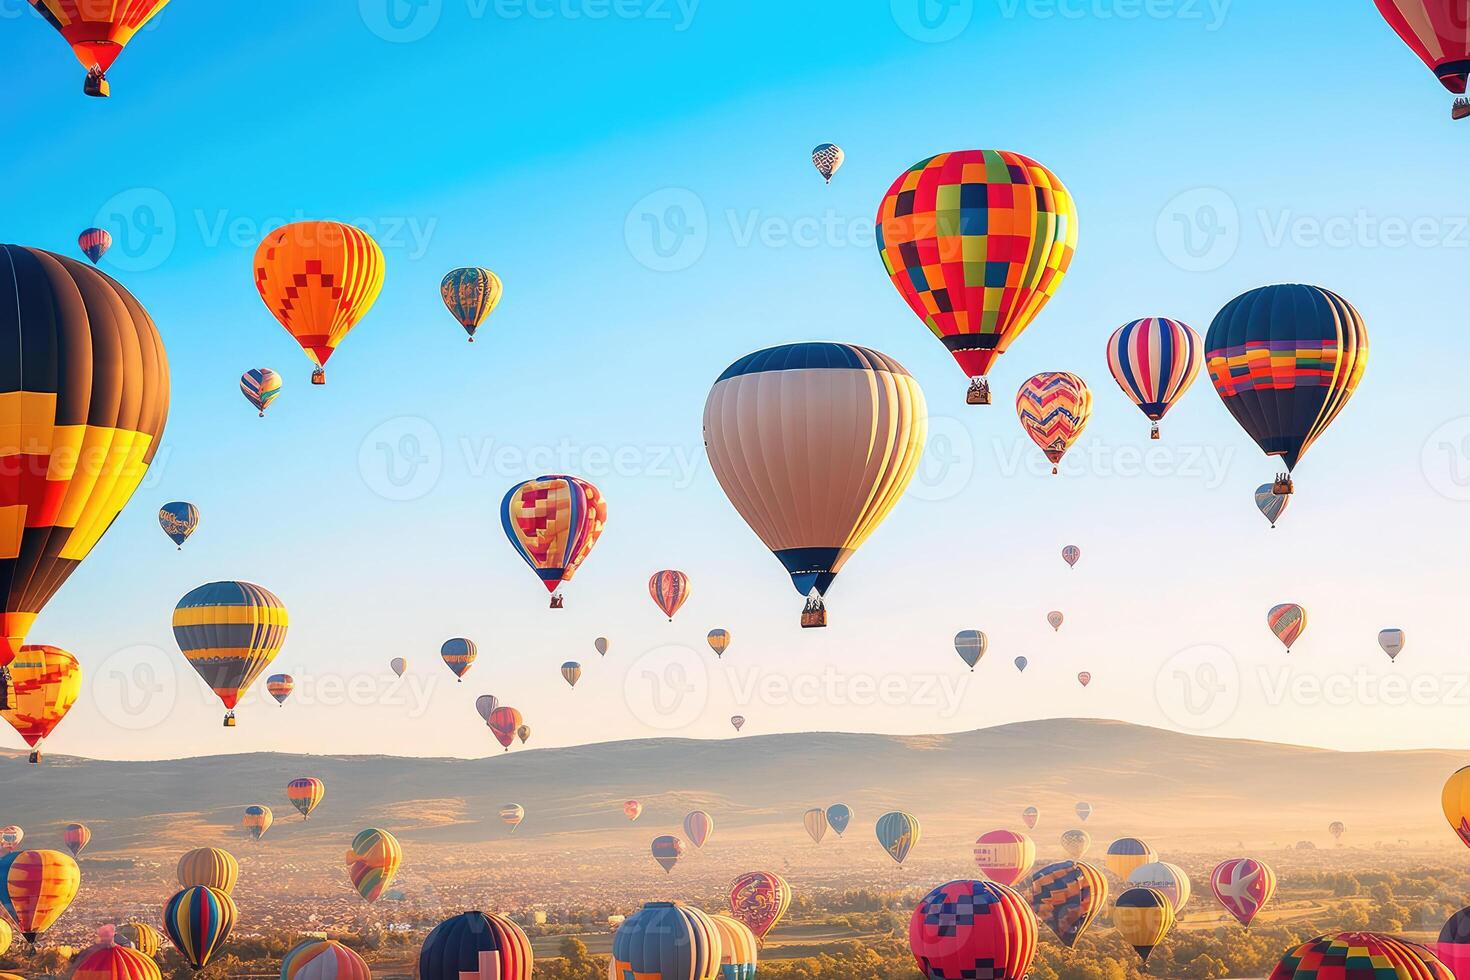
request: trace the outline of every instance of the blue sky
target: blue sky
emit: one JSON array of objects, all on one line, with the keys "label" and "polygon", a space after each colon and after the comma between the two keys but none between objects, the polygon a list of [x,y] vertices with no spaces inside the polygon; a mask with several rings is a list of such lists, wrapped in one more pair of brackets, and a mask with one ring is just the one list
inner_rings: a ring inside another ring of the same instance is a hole
[{"label": "blue sky", "polygon": [[[1463,405],[1463,283],[1470,225],[1462,193],[1463,130],[1450,124],[1446,94],[1364,0],[1275,4],[1194,0],[952,0],[797,5],[751,0],[383,0],[242,10],[177,0],[112,69],[113,99],[84,99],[79,65],[25,3],[0,0],[0,63],[25,85],[4,105],[5,240],[72,253],[79,229],[102,223],[119,239],[102,266],[135,291],[161,325],[173,368],[173,413],[153,475],[31,634],[79,654],[90,683],[52,750],[131,758],[266,748],[478,755],[493,747],[470,705],[486,690],[523,709],[540,746],[655,734],[725,737],[731,713],[747,716],[746,734],[815,728],[926,733],[1057,714],[1112,717],[1197,731],[1355,748],[1470,744],[1461,723],[1470,700],[1458,612],[1470,483],[1470,422]],[[829,630],[800,632],[787,578],[725,501],[702,454],[699,417],[710,382],[748,350],[807,338],[861,342],[899,358],[925,386],[934,440],[915,488],[837,581]],[[899,171],[936,151],[973,147],[1017,149],[1047,163],[1078,199],[1081,233],[1076,260],[1056,299],[996,369],[997,405],[966,409],[960,372],[886,282],[870,233],[879,198]],[[1233,295],[1277,281],[1306,281],[1341,291],[1366,317],[1373,351],[1361,390],[1299,469],[1298,496],[1275,532],[1255,512],[1249,494],[1273,472],[1201,378],[1149,446],[1146,423],[1107,375],[1102,345],[1115,326],[1141,315],[1175,315],[1201,330]],[[300,217],[352,220],[376,236],[389,260],[383,296],[331,362],[327,387],[309,388],[309,364],[255,295],[249,260],[265,231]],[[306,682],[287,708],[248,704],[231,732],[188,674],[168,629],[173,603],[195,585],[221,577],[255,580],[285,599],[294,621],[278,666]],[[610,499],[609,529],[558,614],[502,537],[496,507],[512,482],[560,468],[589,476]],[[1095,390],[1095,416],[1065,476],[1051,479],[1017,426],[1006,394],[1034,371],[1076,370]],[[442,273],[472,263],[498,271],[507,295],[472,348],[437,299]],[[694,596],[671,627],[646,598],[647,575],[666,566],[690,572]],[[200,504],[204,523],[180,555],[156,528],[156,505],[181,497]],[[1289,660],[1264,627],[1265,609],[1281,600],[1308,606],[1308,633]],[[263,422],[240,397],[235,379],[256,365],[279,369],[287,387]],[[482,655],[462,686],[437,661],[440,641],[471,635]],[[952,652],[953,633],[973,626],[991,634],[991,652],[972,679]],[[829,188],[811,170],[809,147],[829,139],[845,147],[848,162]],[[1383,626],[1405,628],[1409,648],[1391,665],[1374,643]],[[727,663],[715,664],[702,638],[715,625],[735,633]],[[555,669],[570,658],[587,668],[573,693]],[[387,660],[409,657],[412,682],[391,686]],[[1079,543],[1084,561],[1069,572],[1057,553]],[[600,664],[590,642],[601,633],[614,649]],[[1069,618],[1055,635],[1043,620],[1052,607]]]}]

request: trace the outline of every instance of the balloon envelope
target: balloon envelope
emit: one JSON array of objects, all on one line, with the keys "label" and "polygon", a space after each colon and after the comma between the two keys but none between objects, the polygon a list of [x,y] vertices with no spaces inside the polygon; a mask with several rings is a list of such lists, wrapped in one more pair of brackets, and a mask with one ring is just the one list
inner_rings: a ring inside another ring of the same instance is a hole
[{"label": "balloon envelope", "polygon": [[1062,861],[1041,868],[1031,874],[1018,888],[1038,920],[1047,926],[1064,946],[1072,948],[1091,923],[1105,906],[1108,892],[1107,882],[1102,872],[1091,865],[1073,861]]},{"label": "balloon envelope", "polygon": [[980,976],[979,967],[983,964],[983,975],[994,980],[1023,980],[1028,976],[1038,945],[1038,927],[1021,896],[1010,888],[992,881],[958,880],[937,887],[922,899],[910,918],[909,945],[924,978],[959,978]]},{"label": "balloon envelope", "polygon": [[370,903],[375,902],[394,879],[403,857],[401,845],[391,833],[380,829],[370,828],[361,831],[354,837],[344,857],[350,879],[360,895]]},{"label": "balloon envelope", "polygon": [[452,916],[439,924],[428,934],[420,950],[416,974],[419,980],[463,980],[467,977],[494,977],[500,980],[532,980],[534,957],[530,941],[523,930],[508,917],[495,913],[472,911]]},{"label": "balloon envelope", "polygon": [[279,374],[270,368],[258,368],[245,371],[240,378],[240,389],[247,401],[256,409],[262,418],[266,410],[281,393],[283,383]]},{"label": "balloon envelope", "polygon": [[441,297],[450,313],[462,325],[472,342],[476,331],[498,304],[503,296],[503,285],[499,277],[488,269],[473,267],[454,269],[441,280]]},{"label": "balloon envelope", "polygon": [[993,830],[983,834],[976,840],[973,853],[976,864],[985,878],[1006,886],[1013,885],[1030,870],[1035,861],[1036,851],[1034,843],[1029,836],[1011,830]]},{"label": "balloon envelope", "polygon": [[1053,473],[1057,473],[1057,465],[1084,430],[1090,418],[1093,403],[1090,389],[1080,377],[1068,372],[1043,372],[1032,377],[1022,384],[1016,396],[1016,410],[1023,429],[1053,465]]},{"label": "balloon envelope", "polygon": [[876,835],[880,844],[893,860],[901,865],[914,846],[918,844],[920,837],[920,827],[918,819],[911,814],[901,811],[892,811],[879,817],[875,826]]},{"label": "balloon envelope", "polygon": [[834,803],[827,808],[826,815],[829,827],[840,836],[844,833],[850,822],[852,814],[849,806],[844,803]]},{"label": "balloon envelope", "polygon": [[1276,886],[1276,878],[1273,870],[1263,862],[1248,858],[1237,858],[1224,861],[1217,865],[1211,873],[1211,889],[1217,901],[1243,926],[1248,926],[1263,907],[1272,899]]},{"label": "balloon envelope", "polygon": [[649,579],[648,588],[650,596],[659,609],[672,621],[673,617],[687,600],[689,595],[689,579],[685,573],[675,570],[661,570],[653,574]]},{"label": "balloon envelope", "polygon": [[961,631],[955,635],[954,644],[956,652],[972,671],[988,649],[988,638],[983,632],[971,629]]},{"label": "balloon envelope", "polygon": [[200,517],[199,509],[191,503],[180,501],[163,504],[159,513],[159,522],[162,530],[180,548],[197,527]]},{"label": "balloon envelope", "polygon": [[779,922],[789,908],[792,898],[791,887],[782,876],[767,871],[752,871],[741,875],[730,886],[729,901],[732,916],[749,927],[758,939],[762,940]]},{"label": "balloon envelope", "polygon": [[247,582],[223,581],[204,584],[185,595],[178,603],[173,615],[173,631],[177,644],[192,667],[219,698],[231,716],[239,699],[274,659],[285,642],[289,619],[285,606],[277,596],[262,587]]}]

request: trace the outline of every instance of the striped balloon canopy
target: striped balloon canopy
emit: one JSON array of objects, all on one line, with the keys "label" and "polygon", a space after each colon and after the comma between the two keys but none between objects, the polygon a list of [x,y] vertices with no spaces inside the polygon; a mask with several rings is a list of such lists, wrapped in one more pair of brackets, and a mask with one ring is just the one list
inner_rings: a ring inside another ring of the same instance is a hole
[{"label": "striped balloon canopy", "polygon": [[396,837],[387,831],[375,828],[369,828],[356,833],[344,857],[350,879],[354,887],[363,898],[370,903],[375,902],[392,882],[403,860],[402,848]]},{"label": "striped balloon canopy", "polygon": [[546,475],[518,484],[508,491],[501,504],[502,528],[512,546],[553,595],[552,609],[561,606],[554,593],[562,582],[570,582],[603,533],[608,513],[606,501],[596,486],[587,481],[569,475]]},{"label": "striped balloon canopy", "polygon": [[285,606],[275,594],[256,584],[234,581],[206,583],[185,595],[177,604],[173,617],[174,638],[187,660],[226,708],[225,727],[234,727],[234,709],[239,699],[274,659],[285,642],[289,620]]},{"label": "striped balloon canopy", "polygon": [[240,381],[240,389],[247,401],[258,410],[259,416],[263,418],[266,410],[281,393],[283,383],[279,374],[271,368],[255,368],[243,372]]},{"label": "striped balloon canopy", "polygon": [[453,269],[442,280],[440,290],[443,301],[451,314],[467,333],[469,342],[474,342],[476,331],[496,307],[503,296],[503,283],[495,273],[487,269],[475,267]]},{"label": "striped balloon canopy", "polygon": [[1110,337],[1107,348],[1108,367],[1120,388],[1153,424],[1152,436],[1158,438],[1158,423],[1193,383],[1203,363],[1201,338],[1191,327],[1179,320],[1151,317],[1132,321],[1122,326]]},{"label": "striped balloon canopy", "polygon": [[1090,418],[1092,407],[1092,396],[1089,388],[1081,378],[1069,372],[1043,372],[1032,377],[1022,384],[1016,396],[1016,410],[1023,429],[1053,465],[1052,474],[1057,474],[1059,463],[1084,430]]}]

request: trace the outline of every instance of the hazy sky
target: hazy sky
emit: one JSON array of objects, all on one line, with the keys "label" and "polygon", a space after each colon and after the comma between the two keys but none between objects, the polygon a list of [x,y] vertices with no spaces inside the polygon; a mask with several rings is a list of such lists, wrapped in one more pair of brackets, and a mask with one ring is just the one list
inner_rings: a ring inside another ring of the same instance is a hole
[{"label": "hazy sky", "polygon": [[[101,223],[118,238],[103,266],[143,300],[164,333],[173,372],[173,410],[149,481],[35,625],[31,638],[77,652],[88,686],[50,750],[114,758],[261,750],[479,755],[497,748],[471,706],[486,691],[524,710],[537,747],[660,734],[726,738],[735,712],[753,733],[813,729],[930,733],[1047,716],[1101,716],[1204,732],[1352,748],[1469,745],[1470,679],[1461,629],[1470,481],[1470,417],[1463,403],[1465,261],[1470,249],[1463,129],[1448,121],[1448,96],[1364,0],[1273,3],[1216,0],[917,0],[792,4],[770,0],[393,0],[309,4],[171,4],[112,69],[113,99],[87,100],[72,56],[22,0],[0,0],[0,63],[18,84],[3,109],[4,240],[76,254],[77,231]],[[864,343],[899,358],[922,382],[931,412],[931,447],[909,495],[837,580],[828,630],[800,631],[790,580],[724,499],[701,450],[701,406],[715,376],[749,350],[809,338]],[[872,217],[889,182],[909,164],[941,150],[1009,148],[1037,157],[1068,183],[1081,213],[1078,255],[1056,299],[995,370],[996,405],[968,409],[961,372],[888,284],[872,241]],[[1274,471],[1201,379],[1166,420],[1161,444],[1107,374],[1102,344],[1119,323],[1145,315],[1176,316],[1200,329],[1237,293],[1280,280],[1335,288],[1366,317],[1372,354],[1360,391],[1298,469],[1298,496],[1273,532],[1250,499]],[[313,390],[305,357],[259,302],[249,272],[254,246],[271,227],[303,217],[347,219],[374,233],[388,257],[386,289]],[[258,695],[227,731],[171,639],[172,606],[193,586],[224,577],[259,582],[284,598],[293,626],[276,668],[296,674],[299,691],[283,710]],[[590,477],[610,501],[608,529],[558,612],[502,536],[496,508],[511,483],[551,470]],[[1078,371],[1095,390],[1094,419],[1056,479],[1016,423],[1009,392],[1036,370]],[[507,297],[470,347],[436,291],[446,269],[478,263],[503,276]],[[646,596],[648,574],[666,566],[689,572],[694,596],[670,626]],[[286,390],[262,421],[238,393],[238,374],[259,365],[282,371]],[[204,521],[180,554],[156,526],[157,505],[181,497],[199,504]],[[1265,610],[1280,600],[1305,604],[1310,628],[1289,657],[1265,628]],[[456,634],[477,639],[481,658],[460,686],[438,660],[439,643]],[[991,651],[972,677],[953,653],[952,634],[973,626],[990,634]],[[847,149],[846,167],[824,187],[807,152],[828,139]],[[1375,644],[1383,626],[1407,630],[1407,650],[1392,665]],[[703,643],[715,625],[735,634],[722,664]],[[582,661],[582,684],[569,692],[556,667]],[[395,686],[386,663],[401,654],[411,675]],[[1058,554],[1070,542],[1085,554],[1070,572]]]}]

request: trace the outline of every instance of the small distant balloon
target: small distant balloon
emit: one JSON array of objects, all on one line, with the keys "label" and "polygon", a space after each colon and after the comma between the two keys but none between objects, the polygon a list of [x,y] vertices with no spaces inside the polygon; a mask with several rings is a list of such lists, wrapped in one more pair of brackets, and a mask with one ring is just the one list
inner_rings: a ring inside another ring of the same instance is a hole
[{"label": "small distant balloon", "polygon": [[1080,685],[1085,688],[1092,682],[1092,674],[1088,671],[1082,671],[1077,674],[1077,679]]},{"label": "small distant balloon", "polygon": [[1082,433],[1089,421],[1092,408],[1092,397],[1089,388],[1081,378],[1069,372],[1043,372],[1027,380],[1018,391],[1016,398],[1016,410],[1023,429],[1053,465],[1052,475],[1057,474],[1060,461]]},{"label": "small distant balloon", "polygon": [[112,236],[105,229],[90,227],[81,232],[78,239],[79,247],[83,253],[95,266],[111,247],[113,242]]},{"label": "small distant balloon", "polygon": [[1079,802],[1075,804],[1074,811],[1079,819],[1085,822],[1089,818],[1093,811],[1092,805],[1087,802]]},{"label": "small distant balloon", "polygon": [[499,303],[503,295],[503,283],[495,273],[487,269],[475,267],[453,269],[441,280],[441,297],[447,309],[469,335],[469,342],[473,342],[476,331]]},{"label": "small distant balloon", "polygon": [[838,802],[829,806],[826,811],[829,827],[840,836],[844,833],[851,820],[851,810],[847,804]]},{"label": "small distant balloon", "polygon": [[1081,549],[1075,545],[1067,545],[1062,550],[1062,556],[1064,561],[1071,567],[1075,567],[1081,556]]},{"label": "small distant balloon", "polygon": [[684,854],[685,846],[682,840],[672,835],[660,835],[652,841],[651,849],[652,855],[657,863],[667,872],[671,872],[673,867]]},{"label": "small distant balloon", "polygon": [[1059,631],[1064,621],[1064,617],[1062,613],[1058,611],[1052,611],[1047,614],[1046,619],[1048,623],[1055,631]]},{"label": "small distant balloon", "polygon": [[1267,621],[1269,627],[1288,652],[1306,629],[1307,623],[1307,615],[1304,608],[1294,603],[1284,603],[1272,607],[1268,612]]},{"label": "small distant balloon", "polygon": [[487,720],[487,725],[504,750],[508,751],[511,744],[515,739],[523,722],[523,718],[520,711],[510,706],[497,706],[491,711]]},{"label": "small distant balloon", "polygon": [[516,730],[516,735],[521,744],[526,744],[531,736],[531,729],[529,725],[525,724],[520,724]]},{"label": "small distant balloon", "polygon": [[441,647],[441,656],[444,662],[460,681],[470,668],[477,657],[477,647],[474,641],[461,637],[456,637],[445,641]]},{"label": "small distant balloon", "polygon": [[667,617],[670,622],[688,598],[690,589],[688,576],[679,570],[665,569],[654,573],[649,579],[648,588],[650,596],[658,607]]},{"label": "small distant balloon", "polygon": [[738,732],[743,728],[746,723],[746,718],[742,715],[735,715],[730,717],[730,722],[734,729]]},{"label": "small distant balloon", "polygon": [[969,667],[973,671],[976,665],[988,649],[988,637],[981,631],[971,629],[961,631],[956,634],[954,641],[955,650],[959,656]]},{"label": "small distant balloon", "polygon": [[1014,659],[1013,663],[1019,672],[1024,672],[1029,664],[1028,658],[1024,656],[1019,656]]},{"label": "small distant balloon", "polygon": [[560,670],[561,675],[570,687],[575,688],[576,685],[582,674],[582,669],[579,663],[571,661],[567,661],[562,664]]},{"label": "small distant balloon", "polygon": [[1273,484],[1267,483],[1260,486],[1254,491],[1254,499],[1259,511],[1268,519],[1273,529],[1293,496],[1283,494],[1279,495],[1274,492]]},{"label": "small distant balloon", "polygon": [[500,704],[499,700],[495,695],[486,694],[480,696],[476,699],[475,706],[477,712],[484,722],[488,723],[492,714]]},{"label": "small distant balloon", "polygon": [[162,530],[181,550],[184,543],[197,527],[200,519],[199,509],[193,504],[181,500],[164,504],[159,510],[159,522]]},{"label": "small distant balloon", "polygon": [[825,836],[829,825],[826,812],[822,807],[808,809],[803,816],[803,826],[808,834],[815,843],[820,843]]},{"label": "small distant balloon", "polygon": [[1079,829],[1072,829],[1063,833],[1060,838],[1063,848],[1072,859],[1079,860],[1085,855],[1090,848],[1092,841],[1091,837],[1086,831]]},{"label": "small distant balloon", "polygon": [[282,706],[294,691],[294,678],[287,674],[274,674],[267,678],[267,692]]},{"label": "small distant balloon", "polygon": [[307,819],[324,798],[325,794],[324,782],[320,778],[310,777],[300,777],[289,782],[286,789],[288,801]]},{"label": "small distant balloon", "polygon": [[683,822],[684,831],[690,842],[697,848],[703,848],[713,831],[714,823],[712,816],[705,810],[695,810],[686,815]]},{"label": "small distant balloon", "polygon": [[893,860],[901,865],[920,838],[920,826],[917,817],[903,811],[891,811],[880,816],[875,825],[875,833],[880,844]]},{"label": "small distant balloon", "polygon": [[626,800],[623,805],[623,811],[626,817],[631,821],[636,821],[643,811],[643,806],[640,801],[634,800]]},{"label": "small distant balloon", "polygon": [[1381,647],[1391,660],[1395,660],[1404,647],[1406,640],[1404,630],[1396,628],[1387,628],[1380,631],[1378,635],[1378,641]]},{"label": "small distant balloon", "polygon": [[519,804],[511,803],[503,806],[500,811],[500,820],[511,828],[512,834],[525,817],[525,808]]},{"label": "small distant balloon", "polygon": [[723,653],[728,648],[731,642],[731,634],[727,629],[717,628],[710,631],[707,635],[707,642],[719,659]]},{"label": "small distant balloon", "polygon": [[[1022,819],[1028,829],[1035,829],[1039,821],[1040,815],[1040,809],[1034,805],[1025,807],[1022,812]],[[1005,883],[1010,884],[1010,882]]]},{"label": "small distant balloon", "polygon": [[826,183],[830,184],[831,179],[841,167],[845,159],[845,152],[835,144],[828,142],[817,145],[812,151],[812,162]]},{"label": "small distant balloon", "polygon": [[402,677],[407,668],[407,662],[405,658],[401,657],[395,657],[390,662],[390,667],[397,677]]},{"label": "small distant balloon", "polygon": [[267,408],[281,394],[282,382],[278,373],[268,368],[249,369],[241,375],[240,388],[247,400],[258,410],[259,416],[263,417]]},{"label": "small distant balloon", "polygon": [[605,656],[609,649],[609,640],[605,637],[597,637],[594,642],[594,647],[600,656]]}]

